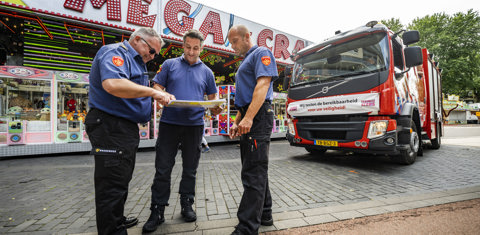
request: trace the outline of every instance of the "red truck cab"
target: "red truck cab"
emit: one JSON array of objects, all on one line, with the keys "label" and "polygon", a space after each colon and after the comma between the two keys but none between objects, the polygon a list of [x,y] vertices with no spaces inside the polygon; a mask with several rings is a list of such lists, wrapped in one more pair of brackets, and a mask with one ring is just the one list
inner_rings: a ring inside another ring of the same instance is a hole
[{"label": "red truck cab", "polygon": [[[431,109],[436,105],[441,108],[441,100],[428,99],[440,93],[439,73],[429,57],[425,55],[426,49],[409,45],[419,41],[419,31],[404,31],[401,38],[385,26],[376,22],[369,22],[367,25],[342,33],[299,51],[294,56],[295,63],[289,83],[287,109],[289,127],[286,136],[292,146],[305,147],[307,151],[316,154],[322,154],[328,149],[338,149],[391,155],[404,164],[412,164],[418,155],[422,154],[423,143],[440,143],[440,131],[432,131],[431,119],[433,114],[435,126],[441,122],[441,116]],[[438,86],[430,85],[434,83]]]}]

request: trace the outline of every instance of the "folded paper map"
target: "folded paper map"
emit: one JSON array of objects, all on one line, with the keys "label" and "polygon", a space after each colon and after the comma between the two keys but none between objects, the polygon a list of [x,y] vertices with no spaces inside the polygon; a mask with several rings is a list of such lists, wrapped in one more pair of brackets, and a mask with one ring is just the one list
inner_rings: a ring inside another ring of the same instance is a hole
[{"label": "folded paper map", "polygon": [[174,100],[169,102],[166,106],[169,107],[197,107],[212,108],[216,106],[219,106],[225,103],[227,101],[224,99],[221,99],[217,100],[198,101],[192,100]]}]

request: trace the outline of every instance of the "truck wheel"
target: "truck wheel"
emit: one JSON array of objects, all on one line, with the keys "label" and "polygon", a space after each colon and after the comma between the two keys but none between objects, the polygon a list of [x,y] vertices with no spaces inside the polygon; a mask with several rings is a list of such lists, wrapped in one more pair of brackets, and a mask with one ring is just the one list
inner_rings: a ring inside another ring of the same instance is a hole
[{"label": "truck wheel", "polygon": [[410,134],[409,148],[406,150],[402,150],[400,151],[399,162],[402,164],[409,165],[414,163],[416,159],[420,145],[420,139],[414,122],[412,120],[411,123],[411,128],[412,130]]},{"label": "truck wheel", "polygon": [[327,150],[325,149],[318,149],[307,147],[304,148],[312,155],[315,155],[320,156],[324,154]]},{"label": "truck wheel", "polygon": [[441,130],[440,124],[441,123],[437,122],[436,127],[436,136],[435,136],[436,138],[431,140],[431,148],[434,149],[439,149],[441,144],[440,128]]}]

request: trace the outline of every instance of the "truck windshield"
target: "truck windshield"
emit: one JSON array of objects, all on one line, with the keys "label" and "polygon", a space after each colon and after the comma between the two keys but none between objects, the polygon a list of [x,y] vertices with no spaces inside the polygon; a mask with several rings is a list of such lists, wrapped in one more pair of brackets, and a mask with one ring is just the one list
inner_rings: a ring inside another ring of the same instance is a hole
[{"label": "truck windshield", "polygon": [[313,53],[298,58],[295,62],[292,79],[292,86],[311,83],[320,83],[344,79],[351,76],[387,70],[389,61],[388,54],[388,39],[385,32],[380,32],[357,38],[341,43],[335,43],[329,44]]}]

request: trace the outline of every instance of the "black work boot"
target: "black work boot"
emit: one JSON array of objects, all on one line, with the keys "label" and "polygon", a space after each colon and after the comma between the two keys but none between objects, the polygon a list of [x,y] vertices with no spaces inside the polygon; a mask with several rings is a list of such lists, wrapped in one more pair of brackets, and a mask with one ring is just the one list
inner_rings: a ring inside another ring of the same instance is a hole
[{"label": "black work boot", "polygon": [[164,216],[165,206],[152,205],[151,208],[151,214],[149,218],[145,224],[144,225],[142,231],[145,232],[152,232],[156,230],[158,226],[162,224],[165,221]]},{"label": "black work boot", "polygon": [[272,226],[273,224],[273,218],[271,214],[262,214],[261,219],[261,225],[266,226]]},{"label": "black work boot", "polygon": [[138,224],[138,219],[135,217],[130,217],[126,218],[126,219],[123,224],[124,224],[124,225],[127,229],[134,226]]},{"label": "black work boot", "polygon": [[196,214],[192,207],[194,200],[189,198],[186,196],[182,195],[181,198],[180,202],[181,204],[181,214],[185,221],[188,222],[193,222],[197,220]]}]

